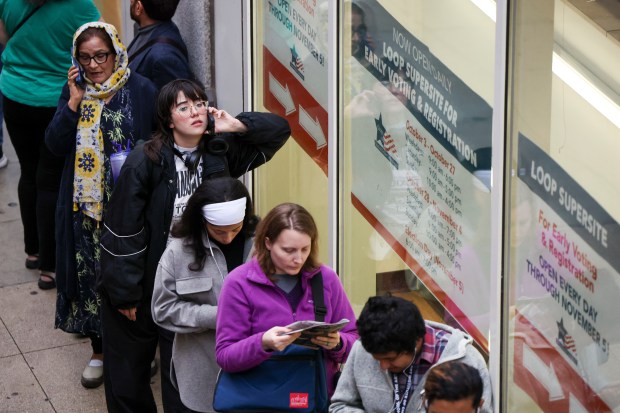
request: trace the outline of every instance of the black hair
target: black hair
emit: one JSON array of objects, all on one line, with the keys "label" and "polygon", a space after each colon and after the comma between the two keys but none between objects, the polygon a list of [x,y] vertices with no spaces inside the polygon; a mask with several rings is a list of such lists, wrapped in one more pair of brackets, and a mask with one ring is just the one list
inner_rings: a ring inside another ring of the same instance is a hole
[{"label": "black hair", "polygon": [[425,323],[419,310],[415,304],[402,298],[391,296],[377,296],[368,299],[356,323],[362,345],[366,351],[372,354],[383,354],[391,352],[402,353],[402,352],[413,353],[419,338],[423,339],[426,332]]},{"label": "black hair", "polygon": [[171,236],[185,239],[185,245],[190,246],[194,253],[194,261],[187,267],[192,271],[200,271],[204,266],[207,254],[203,242],[203,238],[206,233],[206,223],[202,211],[203,206],[211,204],[236,200],[246,197],[246,209],[242,229],[237,236],[242,235],[247,238],[253,236],[258,220],[253,211],[253,205],[248,190],[242,182],[232,177],[222,177],[204,180],[189,199],[180,220],[172,227]]},{"label": "black hair", "polygon": [[160,21],[167,21],[171,20],[175,13],[180,0],[139,0],[142,4],[145,11],[148,16],[152,19]]},{"label": "black hair", "polygon": [[[160,163],[160,152],[163,145],[166,144],[173,148],[174,140],[172,130],[170,127],[172,116],[172,108],[176,106],[177,98],[181,91],[188,99],[195,101],[208,101],[208,97],[202,85],[196,81],[185,79],[176,79],[164,85],[158,94],[156,108],[156,130],[151,138],[144,146],[144,152],[153,162]],[[200,146],[204,145],[204,139],[201,139]],[[203,154],[205,148],[198,148]]]},{"label": "black hair", "polygon": [[471,398],[473,403],[472,406],[475,409],[479,407],[482,399],[483,389],[483,383],[479,371],[475,368],[467,364],[457,360],[442,363],[430,369],[424,387],[427,406],[430,406],[434,400],[456,401]]}]

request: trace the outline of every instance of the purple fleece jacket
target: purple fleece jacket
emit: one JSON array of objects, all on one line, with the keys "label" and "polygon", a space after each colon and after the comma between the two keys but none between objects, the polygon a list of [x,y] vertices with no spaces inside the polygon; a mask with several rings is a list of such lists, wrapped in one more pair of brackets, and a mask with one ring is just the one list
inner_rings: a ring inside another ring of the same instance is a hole
[{"label": "purple fleece jacket", "polygon": [[313,272],[302,272],[301,277],[303,296],[296,310],[292,310],[284,294],[264,273],[255,258],[238,267],[226,277],[219,299],[216,326],[216,359],[222,369],[229,372],[237,372],[249,369],[268,359],[272,353],[262,349],[262,334],[274,326],[285,326],[296,321],[315,319],[311,288],[308,281],[321,270],[323,277],[325,306],[327,307],[326,322],[336,322],[344,318],[351,320],[340,333],[343,346],[337,351],[325,351],[328,393],[330,397],[334,390],[333,379],[338,367],[338,363],[344,362],[358,337],[354,313],[338,277],[332,269],[323,265]]}]

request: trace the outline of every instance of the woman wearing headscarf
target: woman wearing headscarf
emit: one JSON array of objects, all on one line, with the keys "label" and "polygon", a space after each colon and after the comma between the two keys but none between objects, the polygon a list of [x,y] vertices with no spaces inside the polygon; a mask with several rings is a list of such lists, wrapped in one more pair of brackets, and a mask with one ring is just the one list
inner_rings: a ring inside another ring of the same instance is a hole
[{"label": "woman wearing headscarf", "polygon": [[46,144],[54,154],[66,156],[56,214],[57,266],[57,302],[55,326],[67,332],[84,334],[91,339],[93,354],[82,375],[81,384],[89,389],[101,385],[103,380],[100,304],[100,298],[94,287],[100,259],[100,239],[106,207],[123,160],[139,139],[148,139],[152,130],[157,90],[150,81],[128,69],[126,47],[121,43],[114,25],[98,22],[83,24],[75,33],[73,43],[73,55],[79,67],[73,66],[68,70],[68,81],[62,92],[56,113],[46,132]]}]

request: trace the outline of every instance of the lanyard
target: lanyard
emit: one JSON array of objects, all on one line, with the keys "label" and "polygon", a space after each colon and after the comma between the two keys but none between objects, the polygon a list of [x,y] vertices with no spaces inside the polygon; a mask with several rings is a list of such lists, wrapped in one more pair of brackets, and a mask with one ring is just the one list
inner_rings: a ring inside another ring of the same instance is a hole
[{"label": "lanyard", "polygon": [[413,367],[413,363],[407,370],[403,372],[407,377],[406,385],[405,390],[402,396],[400,394],[400,388],[398,380],[398,374],[392,374],[394,389],[394,408],[396,413],[403,413],[405,412],[412,385]]}]

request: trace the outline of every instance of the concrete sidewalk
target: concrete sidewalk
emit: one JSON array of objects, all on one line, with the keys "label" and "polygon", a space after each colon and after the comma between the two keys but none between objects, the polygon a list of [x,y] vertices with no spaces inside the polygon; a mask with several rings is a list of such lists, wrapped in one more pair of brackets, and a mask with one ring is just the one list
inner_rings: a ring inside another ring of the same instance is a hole
[{"label": "concrete sidewalk", "polygon": [[[104,386],[94,389],[84,389],[80,383],[81,374],[92,352],[89,340],[54,329],[56,290],[42,291],[37,287],[38,271],[26,269],[24,263],[26,256],[24,252],[22,229],[17,194],[17,185],[19,177],[19,164],[5,129],[3,150],[9,159],[8,167],[0,170],[0,266],[0,413],[51,412],[106,412]],[[162,411],[158,372],[152,383],[159,410]]]}]

